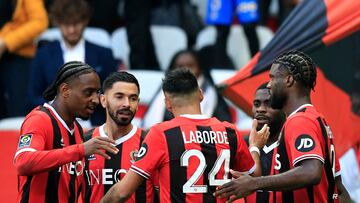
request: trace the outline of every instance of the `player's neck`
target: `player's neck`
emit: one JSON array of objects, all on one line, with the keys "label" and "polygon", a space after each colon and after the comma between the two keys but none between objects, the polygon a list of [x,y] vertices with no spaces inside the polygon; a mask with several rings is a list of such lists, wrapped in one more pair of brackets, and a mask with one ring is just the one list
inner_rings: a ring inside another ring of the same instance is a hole
[{"label": "player's neck", "polygon": [[273,132],[270,130],[270,134],[268,139],[266,145],[269,146],[278,140],[278,135],[279,137],[280,131],[282,129],[279,129]]},{"label": "player's neck", "polygon": [[200,105],[192,105],[190,104],[186,106],[178,106],[173,108],[172,111],[172,112],[174,116],[175,117],[185,114],[201,114]]},{"label": "player's neck", "polygon": [[73,124],[75,120],[75,117],[71,116],[71,114],[66,111],[66,109],[60,103],[62,102],[55,99],[53,103],[51,105],[62,119],[64,120],[66,124],[69,128],[73,128]]},{"label": "player's neck", "polygon": [[131,123],[128,125],[124,126],[120,126],[116,124],[116,123],[112,121],[112,122],[107,121],[105,124],[104,129],[105,133],[108,137],[114,139],[112,140],[116,140],[126,135],[132,130],[133,126]]},{"label": "player's neck", "polygon": [[297,109],[301,106],[305,104],[311,104],[311,101],[309,97],[289,97],[288,100],[284,106],[284,108],[283,109],[286,114],[286,116],[288,116]]}]

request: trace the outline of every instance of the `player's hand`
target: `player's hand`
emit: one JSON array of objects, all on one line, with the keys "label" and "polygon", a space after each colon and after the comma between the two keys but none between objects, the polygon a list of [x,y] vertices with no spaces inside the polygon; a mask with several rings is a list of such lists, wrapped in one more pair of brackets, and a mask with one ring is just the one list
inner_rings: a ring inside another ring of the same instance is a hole
[{"label": "player's hand", "polygon": [[252,177],[246,174],[242,174],[239,178],[233,180],[217,188],[215,194],[214,192],[214,196],[221,198],[229,198],[227,202],[232,202],[240,198],[245,197],[252,193],[256,190],[253,183],[252,182]]},{"label": "player's hand", "polygon": [[110,159],[110,156],[106,154],[103,150],[107,151],[114,154],[117,154],[119,150],[114,146],[115,142],[111,139],[106,137],[95,137],[91,139],[84,143],[85,155],[86,156],[88,156],[92,154],[98,154],[102,156],[107,159]]},{"label": "player's hand", "polygon": [[254,118],[252,125],[252,127],[249,138],[249,146],[255,146],[259,148],[260,149],[262,149],[266,143],[270,134],[270,129],[267,124],[264,125],[261,130],[257,131],[258,121],[255,119]]},{"label": "player's hand", "polygon": [[234,179],[238,178],[242,175],[246,174],[247,173],[237,171],[230,169],[230,172],[232,176]]}]

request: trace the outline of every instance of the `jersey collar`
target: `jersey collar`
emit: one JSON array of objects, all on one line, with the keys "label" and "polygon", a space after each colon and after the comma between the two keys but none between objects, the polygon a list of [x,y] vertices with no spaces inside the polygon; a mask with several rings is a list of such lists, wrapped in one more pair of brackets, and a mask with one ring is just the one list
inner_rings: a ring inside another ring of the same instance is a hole
[{"label": "jersey collar", "polygon": [[53,112],[55,116],[61,123],[65,128],[66,130],[70,132],[71,136],[74,133],[75,127],[71,130],[70,129],[66,123],[56,111],[50,104],[46,103],[45,102],[43,106],[49,109]]},{"label": "jersey collar", "polygon": [[209,117],[205,115],[199,114],[183,114],[179,116],[182,117],[193,119],[208,119]]},{"label": "jersey collar", "polygon": [[[121,137],[116,140],[115,141],[115,146],[116,146],[128,140],[132,137],[134,136],[137,131],[137,126],[132,125],[134,126],[133,127],[131,131],[127,134]],[[106,134],[104,129],[105,125],[106,124],[104,124],[99,127],[99,132],[101,137],[109,137]]]},{"label": "jersey collar", "polygon": [[288,117],[288,118],[295,114],[297,112],[301,109],[309,106],[313,107],[313,105],[311,104],[304,104],[302,105],[292,112]]},{"label": "jersey collar", "polygon": [[275,141],[275,142],[270,145],[271,146],[264,145],[263,150],[265,154],[267,154],[274,149],[277,145],[277,141]]}]

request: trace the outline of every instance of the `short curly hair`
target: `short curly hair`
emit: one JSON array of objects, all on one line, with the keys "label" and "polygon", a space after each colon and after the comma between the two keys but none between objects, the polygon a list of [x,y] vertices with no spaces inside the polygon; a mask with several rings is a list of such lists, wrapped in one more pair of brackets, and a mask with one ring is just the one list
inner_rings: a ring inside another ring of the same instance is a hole
[{"label": "short curly hair", "polygon": [[49,14],[50,20],[51,20],[53,24],[72,23],[85,22],[89,20],[91,16],[92,12],[92,10],[89,4],[84,0],[55,0],[51,5]]},{"label": "short curly hair", "polygon": [[297,81],[301,83],[306,87],[314,90],[314,88],[316,84],[316,78],[317,74],[316,69],[316,65],[310,57],[304,53],[300,51],[296,50],[292,50],[282,54],[278,57],[276,59],[274,63],[275,64],[279,64],[285,67],[289,72],[295,79]]}]

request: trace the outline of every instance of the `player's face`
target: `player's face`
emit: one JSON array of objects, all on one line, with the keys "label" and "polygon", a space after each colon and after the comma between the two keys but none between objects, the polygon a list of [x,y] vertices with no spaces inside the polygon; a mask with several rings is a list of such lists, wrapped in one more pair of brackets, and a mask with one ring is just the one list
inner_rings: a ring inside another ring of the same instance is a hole
[{"label": "player's face", "polygon": [[285,92],[285,82],[287,74],[279,68],[281,66],[278,64],[273,64],[270,70],[269,77],[270,75],[270,80],[268,83],[267,87],[270,91],[270,104],[271,108],[276,109],[282,109],[285,104],[287,100],[287,95]]},{"label": "player's face", "polygon": [[80,40],[82,38],[83,32],[87,24],[87,22],[81,21],[82,22],[77,22],[61,23],[59,26],[59,28],[64,39],[66,43],[70,44],[71,46],[75,46]]},{"label": "player's face", "polygon": [[178,68],[188,68],[197,78],[200,74],[200,67],[196,59],[192,55],[188,53],[183,53],[185,54],[180,54],[175,61],[175,67]]},{"label": "player's face", "polygon": [[108,116],[119,126],[125,126],[129,125],[134,117],[138,107],[139,101],[139,92],[138,88],[135,83],[123,82],[117,82],[113,84],[112,88],[106,91],[104,96],[101,97],[101,102],[104,108],[106,108]]},{"label": "player's face", "polygon": [[96,107],[99,103],[99,99],[100,81],[99,77],[96,73],[93,72],[89,73],[80,75],[78,79],[74,79],[70,84],[68,95],[68,104],[70,108],[69,111],[74,112],[75,116],[83,119],[88,119],[94,111]]},{"label": "player's face", "polygon": [[253,101],[253,107],[252,109],[253,117],[258,120],[258,129],[256,130],[260,130],[263,126],[263,125],[268,124],[270,127],[278,125],[278,123],[281,123],[281,118],[282,120],[283,115],[280,110],[276,110],[271,108],[270,105],[270,94],[268,89],[260,89],[256,91],[255,97]]}]

